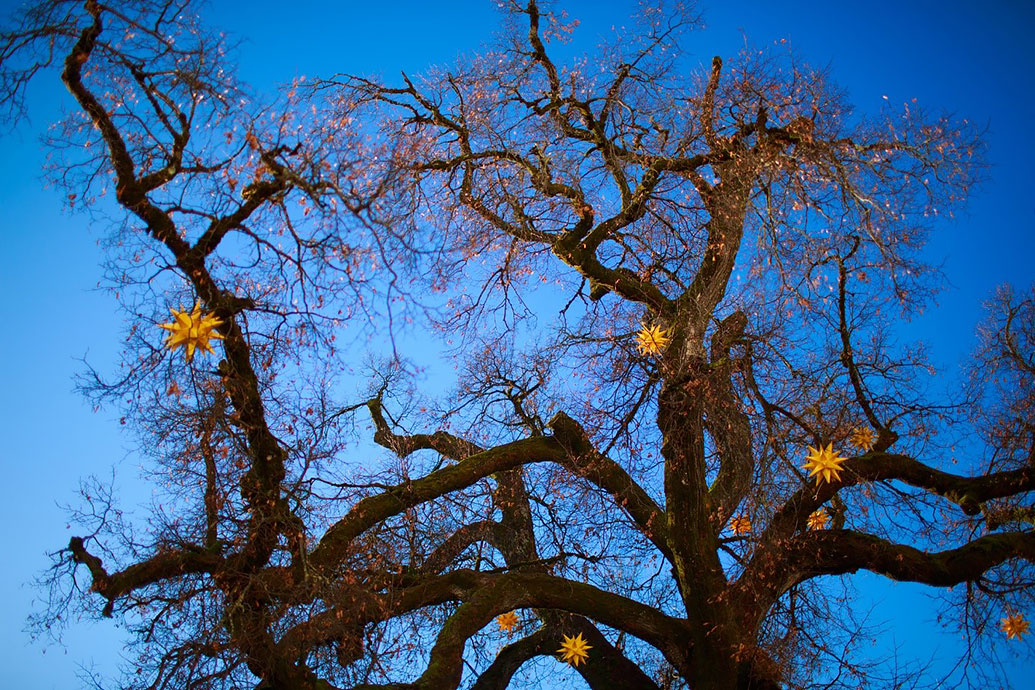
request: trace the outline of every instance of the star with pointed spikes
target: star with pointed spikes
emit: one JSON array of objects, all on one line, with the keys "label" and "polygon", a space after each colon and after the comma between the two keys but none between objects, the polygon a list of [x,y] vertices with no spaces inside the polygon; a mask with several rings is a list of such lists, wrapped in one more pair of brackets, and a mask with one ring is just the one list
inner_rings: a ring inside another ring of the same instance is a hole
[{"label": "star with pointed spikes", "polygon": [[865,452],[867,452],[872,449],[877,439],[877,437],[873,430],[868,427],[856,427],[853,431],[850,437],[852,444]]},{"label": "star with pointed spikes", "polygon": [[840,479],[841,466],[847,459],[833,450],[832,443],[818,450],[809,446],[809,454],[806,458],[804,469],[810,470],[810,477],[816,477],[817,484],[823,481],[829,482]]},{"label": "star with pointed spikes", "polygon": [[580,632],[575,636],[571,637],[564,635],[562,645],[556,652],[561,655],[561,660],[570,663],[576,667],[588,659],[588,650],[593,648],[586,643]]},{"label": "star with pointed spikes", "polygon": [[655,356],[661,353],[667,346],[671,339],[667,331],[656,324],[652,326],[643,326],[636,336],[637,346],[641,355],[650,355]]},{"label": "star with pointed spikes", "polygon": [[819,509],[810,515],[807,520],[807,524],[810,529],[817,530],[825,529],[829,523],[830,517],[827,511],[823,509]]},{"label": "star with pointed spikes", "polygon": [[751,532],[752,526],[750,519],[742,514],[734,517],[730,522],[730,527],[734,534],[737,535],[747,534]]},{"label": "star with pointed spikes", "polygon": [[1020,639],[1028,632],[1029,626],[1029,622],[1020,613],[1016,613],[1001,619],[1001,629],[1006,635],[1007,639]]},{"label": "star with pointed spikes", "polygon": [[515,611],[511,611],[497,616],[497,622],[501,631],[506,631],[509,635],[518,626],[519,620]]},{"label": "star with pointed spikes", "polygon": [[165,343],[166,347],[174,350],[178,347],[183,347],[185,351],[185,360],[190,363],[197,348],[214,355],[210,340],[223,338],[223,336],[214,330],[223,322],[211,314],[203,314],[199,300],[191,311],[171,309],[174,321],[170,323],[158,324],[162,328],[168,330],[170,334]]}]

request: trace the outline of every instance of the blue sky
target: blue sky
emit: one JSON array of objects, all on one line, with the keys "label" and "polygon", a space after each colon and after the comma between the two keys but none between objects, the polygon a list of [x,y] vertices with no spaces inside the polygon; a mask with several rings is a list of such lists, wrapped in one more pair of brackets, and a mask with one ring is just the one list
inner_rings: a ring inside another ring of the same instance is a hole
[{"label": "blue sky", "polygon": [[[109,672],[119,659],[120,633],[114,622],[73,626],[65,636],[65,646],[30,644],[22,629],[36,593],[26,583],[47,566],[46,551],[64,547],[70,533],[58,504],[73,502],[81,476],[109,476],[112,466],[135,504],[146,504],[150,490],[135,480],[137,469],[131,438],[122,435],[115,412],[93,412],[72,390],[72,375],[83,370],[81,356],[102,371],[113,371],[122,327],[109,294],[96,289],[102,257],[90,216],[62,211],[62,192],[42,188],[39,134],[71,101],[53,72],[42,75],[30,93],[31,121],[0,139],[0,248],[0,312],[8,334],[0,340],[0,427],[4,440],[0,453],[7,491],[0,512],[5,553],[0,574],[0,591],[8,592],[0,612],[0,686],[29,689],[74,687],[78,664]],[[942,264],[950,286],[908,332],[928,339],[934,358],[950,376],[973,343],[981,303],[998,283],[1030,284],[1034,276],[1035,141],[1033,137],[1035,53],[1028,43],[1035,24],[1035,2],[994,0],[983,2],[874,1],[722,2],[702,2],[707,30],[690,36],[687,45],[695,60],[707,64],[713,54],[732,55],[747,42],[762,45],[784,37],[808,62],[830,66],[833,78],[862,112],[875,112],[887,99],[893,106],[913,99],[935,110],[942,108],[987,127],[988,177],[957,218],[937,226],[927,252],[931,262]],[[395,76],[401,69],[415,73],[430,65],[445,65],[489,39],[496,26],[495,1],[467,0],[455,3],[399,2],[372,3],[258,0],[247,5],[213,0],[209,23],[246,39],[240,50],[241,77],[263,90],[296,76],[346,72]],[[871,588],[881,594],[873,614],[876,620],[899,619],[891,639],[902,645],[902,655],[956,657],[959,642],[934,630],[924,609],[902,616],[906,604],[917,600],[915,587]],[[596,37],[623,23],[635,2],[582,0],[561,5],[582,22],[575,39],[589,51]],[[8,16],[17,3],[1,0],[0,14]],[[1021,669],[1013,668],[1015,687],[1025,686]]]}]

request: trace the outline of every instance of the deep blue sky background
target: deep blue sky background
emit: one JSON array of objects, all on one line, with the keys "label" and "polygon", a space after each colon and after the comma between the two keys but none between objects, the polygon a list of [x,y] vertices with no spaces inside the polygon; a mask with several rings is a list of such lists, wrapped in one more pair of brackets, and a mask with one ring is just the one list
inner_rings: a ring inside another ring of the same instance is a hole
[{"label": "deep blue sky background", "polygon": [[[0,138],[0,316],[7,332],[0,340],[0,461],[6,482],[0,508],[3,549],[0,564],[0,686],[24,689],[74,687],[78,664],[111,672],[120,655],[119,630],[114,622],[72,626],[64,646],[30,644],[22,629],[37,593],[25,584],[47,566],[46,551],[66,546],[69,533],[59,503],[73,503],[79,478],[91,474],[107,477],[114,465],[122,484],[134,493],[128,505],[147,503],[150,489],[135,482],[136,465],[130,438],[122,436],[115,412],[94,413],[72,390],[72,375],[84,368],[76,359],[85,356],[101,371],[113,372],[121,328],[109,294],[94,289],[100,277],[99,231],[91,229],[90,216],[64,212],[61,191],[42,188],[39,134],[72,101],[53,72],[42,75],[30,93],[31,122]],[[1024,0],[974,2],[817,0],[789,2],[702,1],[708,29],[687,39],[694,60],[707,65],[714,54],[730,56],[747,42],[760,45],[786,37],[801,58],[826,66],[860,111],[876,112],[887,99],[894,106],[914,98],[931,109],[943,108],[988,127],[988,181],[973,194],[963,214],[936,227],[928,251],[931,262],[942,264],[950,285],[935,305],[908,331],[928,338],[934,360],[951,378],[974,343],[974,326],[981,318],[981,301],[1002,281],[1026,287],[1034,278],[1035,142],[1034,52],[1029,43],[1035,26],[1035,3]],[[241,77],[263,90],[297,76],[346,72],[395,76],[400,69],[415,73],[432,64],[445,65],[489,39],[497,24],[495,2],[478,0],[433,4],[417,0],[373,3],[258,0],[250,3],[212,2],[209,23],[246,39],[240,50]],[[899,645],[903,657],[937,658],[938,669],[960,655],[960,641],[937,631],[917,587],[865,585],[875,596],[871,621],[891,623],[879,647]],[[597,38],[624,22],[635,2],[578,0],[561,5],[582,21],[575,43],[589,51]],[[1014,688],[1032,687],[1030,677],[1017,665],[1010,671]],[[0,12],[5,18],[18,3],[0,0]]]}]

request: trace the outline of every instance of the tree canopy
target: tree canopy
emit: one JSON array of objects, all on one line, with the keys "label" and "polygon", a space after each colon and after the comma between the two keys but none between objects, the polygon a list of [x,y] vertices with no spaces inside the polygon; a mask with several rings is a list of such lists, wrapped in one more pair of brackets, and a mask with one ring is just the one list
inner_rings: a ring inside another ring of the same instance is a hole
[{"label": "tree canopy", "polygon": [[[1004,285],[993,297],[966,385],[946,400],[925,386],[925,354],[895,337],[900,320],[925,306],[940,279],[921,251],[932,222],[962,205],[983,169],[980,133],[962,119],[909,107],[867,114],[854,111],[828,75],[788,51],[747,49],[697,70],[682,54],[685,36],[701,24],[693,7],[646,4],[634,24],[588,58],[562,58],[576,22],[535,0],[502,2],[504,27],[494,46],[453,66],[387,80],[341,74],[297,81],[273,96],[254,96],[235,74],[227,39],[204,26],[190,0],[119,2],[46,0],[22,10],[0,39],[0,85],[9,118],[19,118],[26,84],[55,67],[76,105],[52,131],[52,178],[79,207],[112,197],[122,213],[111,229],[106,276],[125,310],[128,329],[119,371],[86,373],[80,387],[89,399],[119,408],[138,438],[160,500],[144,524],[125,520],[107,486],[88,487],[76,515],[77,535],[55,553],[41,630],[74,613],[119,618],[133,630],[135,659],[121,682],[126,688],[499,689],[518,684],[531,661],[551,655],[595,690],[860,688],[919,680],[858,657],[859,624],[846,614],[852,575],[860,571],[931,586],[944,600],[946,623],[972,634],[974,653],[1027,634],[1035,556],[1035,290]],[[442,344],[456,368],[454,391],[430,391],[405,346],[416,334]]]}]

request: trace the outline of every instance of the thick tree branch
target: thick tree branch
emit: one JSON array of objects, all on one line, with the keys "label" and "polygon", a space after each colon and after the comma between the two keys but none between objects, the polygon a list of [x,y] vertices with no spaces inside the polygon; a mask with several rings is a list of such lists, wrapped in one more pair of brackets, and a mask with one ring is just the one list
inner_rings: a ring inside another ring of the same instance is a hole
[{"label": "thick tree branch", "polygon": [[775,513],[760,541],[764,544],[773,543],[802,528],[808,515],[844,488],[871,481],[899,480],[944,498],[960,506],[964,513],[971,516],[980,514],[982,502],[1035,490],[1035,466],[971,477],[956,475],[938,470],[905,455],[882,453],[872,453],[865,456],[851,459],[844,463],[841,480],[817,485],[812,483],[806,484],[785,502],[784,506]]},{"label": "thick tree branch", "polygon": [[720,56],[714,56],[712,62],[712,67],[705,91],[700,112],[701,126],[704,133],[706,143],[713,151],[721,147],[715,130],[714,121],[715,96],[720,78],[723,61]]},{"label": "thick tree branch", "polygon": [[478,677],[470,690],[506,690],[513,676],[524,663],[538,656],[552,655],[557,648],[556,633],[543,627],[535,632],[503,647],[492,662]]},{"label": "thick tree branch", "polygon": [[705,398],[705,426],[716,443],[720,461],[719,472],[711,487],[713,514],[713,527],[717,528],[726,522],[749,489],[754,465],[754,457],[750,423],[733,388],[731,350],[733,343],[742,336],[748,320],[743,312],[737,311],[722,321],[713,336],[711,344],[708,394]]},{"label": "thick tree branch", "polygon": [[90,553],[85,547],[83,538],[72,536],[68,549],[71,553],[73,561],[87,566],[92,578],[91,589],[109,600],[104,609],[104,616],[111,616],[115,600],[121,596],[164,580],[188,574],[215,573],[225,562],[219,554],[200,549],[190,551],[178,550],[160,552],[152,557],[112,574],[106,571],[100,558]]},{"label": "thick tree branch", "polygon": [[1035,532],[1017,532],[985,535],[955,549],[931,553],[866,534],[844,530],[825,530],[805,533],[785,542],[779,552],[771,550],[754,559],[731,590],[736,609],[744,616],[743,620],[754,629],[768,610],[784,592],[795,585],[817,576],[848,574],[863,569],[900,581],[914,582],[941,587],[949,587],[965,582],[978,580],[985,572],[1008,560],[1021,559],[1035,563]]},{"label": "thick tree branch", "polygon": [[564,635],[573,636],[581,633],[591,647],[591,662],[579,666],[577,670],[593,690],[658,690],[658,686],[636,665],[614,648],[595,626],[582,617],[564,616],[561,622],[543,628],[504,647],[489,666],[477,678],[471,690],[505,690],[515,672],[526,662],[537,656],[556,656]]},{"label": "thick tree branch", "polygon": [[[446,432],[440,431],[430,434],[398,435],[393,433],[384,417],[379,401],[373,400],[368,403],[375,421],[376,439],[379,444],[404,456],[422,449],[431,449],[457,460],[467,459],[459,465],[467,468],[462,475],[468,483],[450,489],[463,488],[490,474],[533,462],[552,461],[609,492],[620,507],[627,512],[642,533],[669,558],[667,531],[662,511],[654,501],[618,463],[596,451],[584,429],[570,417],[561,411],[547,425],[555,433],[553,438],[532,438],[486,450]],[[502,448],[519,448],[522,443],[532,450],[525,455],[509,457],[503,462],[494,453]],[[413,482],[408,486],[429,486],[422,483],[453,468],[445,468]],[[435,481],[461,481],[457,478],[447,480],[440,478]],[[479,476],[476,466],[485,468]],[[398,486],[395,491],[400,494],[404,491]],[[392,499],[385,499],[385,505],[391,503]],[[490,461],[484,457],[497,457]],[[468,465],[468,460],[478,461]]]},{"label": "thick tree branch", "polygon": [[[498,576],[479,575],[471,577],[482,582],[479,587],[465,596],[465,601],[443,626],[431,651],[428,667],[414,683],[389,686],[414,690],[449,690],[458,687],[463,669],[463,653],[466,641],[497,615],[517,608],[532,607],[552,608],[582,615],[634,635],[656,647],[677,667],[684,666],[687,652],[682,621],[666,616],[653,608],[589,585],[542,574],[512,573]],[[376,686],[359,686],[359,690]]]},{"label": "thick tree branch", "polygon": [[575,473],[609,492],[620,506],[628,513],[643,534],[671,561],[672,557],[669,544],[668,528],[664,512],[633,478],[616,462],[596,451],[584,429],[574,420],[563,412],[559,412],[548,423],[557,441],[566,451],[570,462],[569,466]]},{"label": "thick tree branch", "polygon": [[323,569],[333,569],[344,556],[349,545],[355,537],[376,524],[411,507],[445,494],[465,488],[494,473],[534,462],[552,461],[561,464],[565,457],[563,449],[552,438],[534,437],[513,442],[479,452],[456,464],[433,472],[424,477],[393,488],[385,492],[361,500],[340,520],[327,531],[309,558],[310,564]]}]

